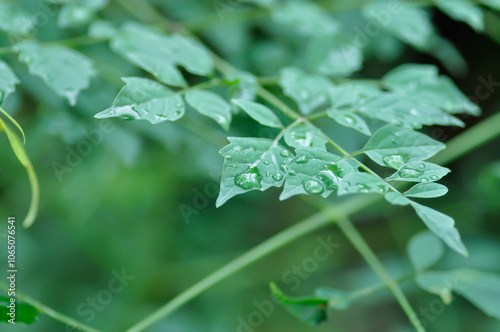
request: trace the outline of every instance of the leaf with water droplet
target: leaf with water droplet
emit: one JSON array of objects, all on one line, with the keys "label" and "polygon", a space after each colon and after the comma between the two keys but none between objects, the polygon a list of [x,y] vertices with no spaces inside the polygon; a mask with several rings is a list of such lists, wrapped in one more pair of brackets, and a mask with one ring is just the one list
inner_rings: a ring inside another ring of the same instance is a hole
[{"label": "leaf with water droplet", "polygon": [[324,197],[327,197],[337,188],[341,175],[338,164],[341,158],[339,156],[317,149],[296,149],[296,157],[291,160],[286,166],[287,171],[295,175],[286,178],[283,190],[280,196],[280,200],[284,200],[296,195],[303,194],[320,194]]},{"label": "leaf with water droplet", "polygon": [[336,85],[332,84],[329,88],[329,94],[331,105],[336,109],[348,108],[351,109],[357,109],[368,100],[382,93],[381,88],[376,83],[351,81],[353,82]]},{"label": "leaf with water droplet", "polygon": [[330,109],[327,111],[329,117],[333,119],[338,123],[343,126],[347,127],[352,128],[366,135],[371,136],[371,132],[366,123],[361,117],[354,113],[349,111],[342,111],[334,109]]},{"label": "leaf with water droplet", "polygon": [[445,252],[445,248],[442,241],[434,234],[428,231],[423,231],[413,236],[408,243],[407,248],[407,254],[413,266],[417,272],[421,272],[436,264],[441,259]]},{"label": "leaf with water droplet", "polygon": [[326,146],[327,141],[322,135],[320,130],[316,128],[311,127],[307,125],[299,125],[287,131],[284,136],[286,142],[289,146],[297,148],[313,148],[322,150],[326,151]]},{"label": "leaf with water droplet", "polygon": [[388,184],[374,175],[367,173],[360,172],[358,173],[354,172],[345,175],[339,185],[338,191],[338,195],[352,194],[361,193],[372,193],[383,194],[387,192],[389,188]]},{"label": "leaf with water droplet", "polygon": [[95,115],[98,119],[113,117],[120,117],[127,120],[137,120],[141,119],[146,120],[154,124],[169,120],[174,121],[182,117],[185,111],[185,106],[182,98],[171,90],[159,83],[145,78],[131,77],[125,77],[121,79],[127,84],[121,90],[115,99],[111,107]]},{"label": "leaf with water droplet", "polygon": [[213,92],[201,90],[193,90],[187,92],[185,97],[188,104],[201,114],[209,117],[215,120],[223,129],[228,130],[231,123],[232,116],[231,114],[230,105],[221,97]]},{"label": "leaf with water droplet", "polygon": [[77,97],[80,91],[87,88],[90,84],[91,77],[95,74],[91,60],[75,50],[61,46],[45,46],[33,40],[26,40],[14,46],[14,50],[19,53],[19,61],[25,63],[28,67],[30,74],[41,77],[50,88],[59,95],[66,98],[71,105],[75,105]]},{"label": "leaf with water droplet", "polygon": [[437,107],[433,107],[425,104],[425,99],[419,99],[401,92],[384,92],[369,100],[357,110],[368,117],[390,123],[402,124],[417,129],[425,125],[429,126],[434,125],[455,126],[464,127],[465,125],[462,121]]},{"label": "leaf with water droplet", "polygon": [[442,184],[434,183],[419,183],[404,193],[405,197],[426,198],[433,198],[440,197],[444,195],[448,192],[448,188]]},{"label": "leaf with water droplet", "polygon": [[405,127],[400,127],[394,124],[390,124],[383,127],[376,132],[372,136],[361,152],[365,153],[374,161],[380,165],[384,166],[388,166],[383,159],[388,156],[407,156],[406,162],[424,160],[433,156],[438,152],[446,147],[444,144],[433,139],[424,134],[415,131]]},{"label": "leaf with water droplet", "polygon": [[468,256],[467,250],[463,244],[459,233],[455,226],[455,221],[451,217],[433,209],[417,203],[411,202],[412,207],[414,208],[417,214],[429,229],[442,239],[449,247],[464,256]]},{"label": "leaf with water droplet", "polygon": [[384,197],[386,201],[393,205],[406,206],[410,204],[410,200],[398,192],[392,192],[392,191],[385,194]]},{"label": "leaf with water droplet", "polygon": [[275,128],[283,128],[283,124],[275,114],[267,107],[261,104],[254,102],[245,100],[241,100],[233,99],[232,102],[239,106],[242,109],[252,118],[261,124],[267,126]]},{"label": "leaf with water droplet", "polygon": [[[230,144],[220,150],[220,154],[225,157],[223,168],[220,191],[216,204],[219,207],[232,197],[254,190],[264,191],[271,187],[279,187],[282,185],[286,175],[281,166],[288,164],[294,158],[289,151],[272,140],[257,138],[247,138],[229,137]],[[288,151],[288,154],[284,155],[283,151]]]},{"label": "leaf with water droplet", "polygon": [[284,93],[291,98],[297,103],[302,114],[306,115],[311,113],[317,108],[328,103],[328,95],[330,82],[324,77],[317,75],[308,75],[298,68],[290,67],[281,70],[280,75],[279,83],[282,88]]},{"label": "leaf with water droplet", "polygon": [[450,169],[432,163],[426,162],[417,162],[409,162],[403,166],[395,173],[391,176],[386,179],[387,180],[401,181],[412,182],[429,182],[438,181],[446,175],[451,172]]},{"label": "leaf with water droplet", "polygon": [[15,87],[20,81],[10,67],[4,61],[0,59],[0,106],[8,96],[15,91]]}]

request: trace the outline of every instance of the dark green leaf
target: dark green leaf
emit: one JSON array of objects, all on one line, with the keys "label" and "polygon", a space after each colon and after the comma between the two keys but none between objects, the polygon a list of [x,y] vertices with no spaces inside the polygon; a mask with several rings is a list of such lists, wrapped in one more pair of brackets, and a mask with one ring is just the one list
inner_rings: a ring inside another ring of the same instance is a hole
[{"label": "dark green leaf", "polygon": [[[17,299],[15,302],[15,322],[18,323],[31,324],[38,320],[39,313],[33,306],[24,303],[20,303]],[[9,307],[11,304],[10,298],[0,296],[0,323],[5,323],[10,324],[8,321],[13,318],[9,314],[11,310]]]}]

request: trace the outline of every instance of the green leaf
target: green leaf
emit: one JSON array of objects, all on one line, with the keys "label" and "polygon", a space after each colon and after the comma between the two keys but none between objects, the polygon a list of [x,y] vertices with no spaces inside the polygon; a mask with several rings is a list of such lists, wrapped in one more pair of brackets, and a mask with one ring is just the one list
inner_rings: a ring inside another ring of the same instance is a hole
[{"label": "green leaf", "polygon": [[291,98],[297,103],[302,114],[306,115],[311,113],[317,108],[328,103],[329,82],[326,78],[316,75],[308,75],[299,69],[290,67],[281,70],[280,75],[279,83],[285,94]]},{"label": "green leaf", "polygon": [[442,184],[432,183],[419,183],[403,194],[407,197],[424,198],[433,198],[440,197],[444,195],[448,192],[448,188]]},{"label": "green leaf", "polygon": [[271,187],[280,187],[283,183],[286,173],[286,166],[293,157],[290,151],[281,146],[272,140],[257,138],[247,138],[229,137],[230,144],[221,149],[219,153],[225,158],[224,160],[220,190],[215,206],[219,207],[234,196],[254,190],[264,191]]},{"label": "green leaf", "polygon": [[450,169],[431,163],[427,162],[410,162],[400,168],[398,171],[385,180],[391,180],[413,182],[429,182],[438,181],[446,175],[451,172]]},{"label": "green leaf", "polygon": [[280,5],[273,8],[271,14],[273,19],[276,23],[284,25],[295,30],[300,34],[308,36],[319,34],[329,34],[338,31],[339,27],[338,22],[326,14],[324,10],[312,3],[306,2],[294,2],[285,2]]},{"label": "green leaf", "polygon": [[66,98],[71,105],[75,105],[78,95],[80,91],[89,87],[91,77],[95,74],[91,60],[80,53],[72,49],[60,46],[43,46],[38,42],[30,40],[21,42],[14,47],[15,51],[19,53],[19,61],[25,63],[28,67],[31,74],[41,77],[50,88],[59,95]]},{"label": "green leaf", "polygon": [[403,93],[393,92],[382,93],[366,102],[363,106],[359,107],[358,111],[368,117],[381,120],[385,122],[393,123],[401,125],[406,125],[415,129],[420,128],[424,125],[434,125],[455,126],[464,127],[465,125],[462,121],[457,118],[438,108],[423,104],[417,99],[409,96]]},{"label": "green leaf", "polygon": [[328,308],[339,310],[344,310],[348,308],[351,304],[352,299],[351,294],[344,291],[331,288],[327,287],[320,287],[315,290],[314,295],[318,298],[328,300]]},{"label": "green leaf", "polygon": [[201,114],[211,118],[215,120],[223,129],[228,130],[231,123],[232,115],[231,116],[230,106],[225,100],[218,95],[214,93],[209,91],[199,90],[193,90],[187,92],[185,97],[188,104]]},{"label": "green leaf", "polygon": [[89,26],[88,32],[90,37],[97,39],[110,39],[114,37],[118,34],[118,31],[112,22],[103,20],[99,20],[94,22]]},{"label": "green leaf", "polygon": [[456,86],[448,77],[442,76],[438,76],[438,70],[434,66],[415,64],[406,64],[395,68],[385,75],[382,80],[383,84],[391,90],[404,93],[413,103],[416,99],[421,104],[439,108],[451,113],[465,113],[473,115],[479,115],[480,111],[479,107],[470,101]]},{"label": "green leaf", "polygon": [[0,30],[17,35],[28,35],[34,26],[34,16],[27,12],[22,9],[19,5],[12,3],[4,1],[0,1]]},{"label": "green leaf", "polygon": [[367,100],[371,99],[381,93],[380,87],[376,84],[368,82],[359,82],[354,81],[345,84],[337,85],[330,85],[329,92],[330,101],[332,106],[337,109],[348,107],[351,109],[357,109],[361,105],[365,104]]},{"label": "green leaf", "polygon": [[467,0],[436,0],[436,4],[439,9],[455,20],[465,22],[477,31],[484,31],[484,15],[481,9],[478,5],[471,1]]},{"label": "green leaf", "polygon": [[239,106],[242,109],[252,118],[261,124],[267,126],[275,128],[283,128],[283,124],[275,114],[267,107],[261,104],[255,102],[244,100],[233,99],[232,102]]},{"label": "green leaf", "polygon": [[270,283],[271,293],[282,306],[289,312],[298,319],[312,326],[316,326],[328,319],[326,313],[328,306],[328,300],[318,297],[290,298],[281,291],[275,283]]},{"label": "green leaf", "polygon": [[452,249],[464,256],[468,256],[467,250],[463,244],[458,231],[454,226],[455,224],[453,218],[433,209],[417,203],[411,202],[412,207],[414,208],[417,214],[431,231],[437,235]]},{"label": "green leaf", "polygon": [[408,243],[407,248],[407,254],[413,266],[417,272],[421,272],[433,266],[441,259],[445,252],[445,248],[441,240],[435,235],[427,231],[423,231],[412,237]]},{"label": "green leaf", "polygon": [[371,136],[371,132],[366,123],[361,117],[354,113],[349,111],[344,111],[332,109],[328,109],[327,112],[329,117],[335,120],[339,124],[346,127],[352,128],[366,135]]},{"label": "green leaf", "polygon": [[306,125],[299,125],[287,131],[284,136],[286,142],[289,146],[297,148],[314,148],[326,151],[325,145],[327,141],[322,135],[320,130],[316,128],[310,127]]},{"label": "green leaf", "polygon": [[321,195],[323,197],[328,197],[333,191],[337,189],[342,175],[338,163],[341,158],[339,156],[317,149],[296,149],[296,156],[285,166],[288,174],[286,178],[283,191],[280,196],[280,200],[284,200],[296,195],[305,194]]},{"label": "green leaf", "polygon": [[338,190],[338,195],[352,194],[359,193],[372,193],[383,194],[387,192],[389,188],[388,184],[372,174],[359,172],[360,173],[349,173],[345,175],[339,185]]},{"label": "green leaf", "polygon": [[229,91],[232,99],[255,100],[259,89],[258,81],[256,76],[248,72],[238,71],[238,72],[228,77],[227,80],[230,84]]},{"label": "green leaf", "polygon": [[486,6],[490,7],[492,9],[496,10],[500,10],[500,0],[480,0],[480,4],[481,3]]},{"label": "green leaf", "polygon": [[[22,142],[17,135],[0,116],[0,129],[5,131],[12,149],[19,161],[27,171],[31,188],[31,201],[29,210],[23,222],[23,226],[27,228],[33,224],[36,218],[38,212],[40,192],[39,187],[38,179],[32,163],[27,154]],[[21,130],[24,136],[24,133],[17,123],[9,115],[9,119]],[[2,113],[6,113],[1,107]]]},{"label": "green leaf", "polygon": [[424,160],[433,156],[438,152],[446,147],[445,145],[431,138],[426,135],[412,130],[408,128],[398,126],[393,124],[389,124],[378,130],[370,139],[361,152],[365,153],[374,161],[380,165],[398,169],[408,162]]},{"label": "green leaf", "polygon": [[340,34],[328,35],[322,34],[314,37],[311,41],[308,47],[307,59],[308,65],[311,70],[320,74],[335,77],[347,77],[362,68],[363,58],[362,48],[357,44],[353,36],[349,36]]},{"label": "green leaf", "polygon": [[417,284],[423,289],[434,294],[440,295],[446,303],[452,302],[451,291],[455,292],[464,297],[489,317],[500,319],[500,275],[469,269],[457,269],[450,271],[429,271],[424,273],[416,278]]},{"label": "green leaf", "polygon": [[115,99],[111,107],[95,115],[96,118],[100,119],[112,117],[120,117],[126,120],[147,120],[153,124],[156,124],[167,120],[174,121],[182,117],[185,112],[185,104],[180,96],[161,84],[145,78],[131,77],[126,77],[121,79],[127,84],[121,90]]},{"label": "green leaf", "polygon": [[[33,323],[38,320],[39,313],[33,306],[24,303],[20,303],[16,299],[15,306],[15,323],[23,323],[28,325]],[[10,298],[0,296],[0,323],[7,323],[12,318],[7,314],[10,313],[10,308],[8,307],[11,303]]]},{"label": "green leaf", "polygon": [[[388,11],[388,2],[383,0],[376,0],[370,2],[362,11],[364,18],[369,21],[379,22],[379,19],[384,19],[382,27],[391,34],[403,41],[410,44],[419,49],[426,49],[433,31],[433,26],[427,13],[417,6],[406,2],[401,2],[397,4],[397,10]],[[378,14],[388,12],[387,17],[380,18]]]},{"label": "green leaf", "polygon": [[75,27],[83,25],[90,22],[94,18],[94,14],[108,5],[108,0],[74,0],[64,5],[61,9],[59,13],[58,20],[58,26],[62,28]]},{"label": "green leaf", "polygon": [[7,97],[7,96],[15,91],[15,85],[19,83],[20,81],[10,67],[4,61],[0,59],[0,106],[3,102]]},{"label": "green leaf", "polygon": [[189,72],[196,75],[205,76],[211,75],[213,71],[213,65],[211,57],[208,51],[200,44],[188,38],[179,35],[165,36],[151,28],[134,23],[127,23],[116,37],[111,40],[111,48],[117,53],[121,55],[131,62],[147,71],[156,77],[162,82],[169,85],[184,87],[186,83],[182,75],[176,66],[181,65]]},{"label": "green leaf", "polygon": [[407,198],[405,197],[401,194],[397,192],[389,192],[385,194],[384,197],[386,201],[393,205],[406,206],[410,204],[412,202]]}]

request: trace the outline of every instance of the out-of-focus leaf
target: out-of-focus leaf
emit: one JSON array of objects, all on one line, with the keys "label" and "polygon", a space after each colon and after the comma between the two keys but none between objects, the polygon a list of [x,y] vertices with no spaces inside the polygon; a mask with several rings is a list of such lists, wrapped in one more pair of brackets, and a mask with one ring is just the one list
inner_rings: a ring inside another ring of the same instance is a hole
[{"label": "out-of-focus leaf", "polygon": [[18,35],[27,35],[33,29],[34,25],[34,17],[27,12],[22,9],[19,5],[14,3],[15,2],[0,1],[0,30],[10,33]]},{"label": "out-of-focus leaf", "polygon": [[413,236],[408,243],[407,248],[407,254],[415,270],[419,272],[423,271],[431,267],[439,261],[444,254],[445,248],[441,240],[435,235],[427,231],[423,231]]},{"label": "out-of-focus leaf", "polygon": [[437,7],[442,11],[455,20],[465,22],[477,31],[484,31],[484,17],[483,13],[481,9],[477,4],[472,1],[466,0],[436,0]]},{"label": "out-of-focus leaf", "polygon": [[8,95],[15,91],[15,85],[19,83],[19,80],[15,74],[9,66],[4,61],[0,59],[0,106]]},{"label": "out-of-focus leaf", "polygon": [[231,123],[232,115],[231,116],[230,106],[223,98],[213,92],[200,90],[193,90],[187,92],[185,97],[188,104],[201,114],[211,118],[215,120],[223,129],[228,130]]},{"label": "out-of-focus leaf", "polygon": [[255,100],[259,87],[257,77],[250,73],[242,71],[240,71],[230,76],[227,80],[231,83],[229,88],[232,99]]},{"label": "out-of-focus leaf", "polygon": [[[38,320],[39,313],[33,306],[23,303],[19,303],[16,299],[15,306],[15,323],[23,323],[28,325],[33,323]],[[9,314],[11,311],[9,305],[11,305],[10,298],[0,296],[0,323],[9,323],[9,320],[13,318]]]},{"label": "out-of-focus leaf", "polygon": [[410,204],[411,202],[410,200],[401,194],[397,192],[389,192],[385,194],[384,197],[386,201],[393,205],[406,206]]},{"label": "out-of-focus leaf", "polygon": [[89,26],[88,32],[89,34],[92,38],[101,39],[109,39],[115,37],[118,33],[118,31],[112,22],[103,20],[99,20],[94,22]]},{"label": "out-of-focus leaf", "polygon": [[35,41],[30,40],[21,42],[14,47],[15,51],[19,53],[19,60],[27,65],[31,74],[41,77],[50,88],[59,95],[66,98],[71,105],[75,105],[77,98],[80,91],[89,87],[91,78],[95,73],[91,61],[86,57],[80,53],[72,49],[61,46],[43,46],[39,43]]}]

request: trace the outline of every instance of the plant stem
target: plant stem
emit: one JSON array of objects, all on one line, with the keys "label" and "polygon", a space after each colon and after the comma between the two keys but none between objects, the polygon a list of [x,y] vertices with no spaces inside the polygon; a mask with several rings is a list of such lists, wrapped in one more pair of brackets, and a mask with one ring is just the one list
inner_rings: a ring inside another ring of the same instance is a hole
[{"label": "plant stem", "polygon": [[186,303],[213,286],[225,279],[240,271],[253,263],[258,261],[295,240],[323,227],[330,224],[331,218],[324,214],[316,214],[292,226],[263,242],[239,257],[228,263],[189,288],[174,298],[155,312],[127,330],[126,332],[137,332],[142,331],[170,314],[181,307]]},{"label": "plant stem", "polygon": [[355,247],[371,268],[393,294],[408,317],[410,321],[417,331],[418,332],[424,332],[426,331],[419,320],[417,315],[411,306],[408,300],[402,291],[397,281],[396,283],[383,266],[377,257],[348,218],[340,218],[337,222],[340,229]]},{"label": "plant stem", "polygon": [[[35,308],[40,312],[50,317],[67,325],[75,328],[82,331],[87,332],[100,332],[100,331],[89,326],[72,318],[54,310],[32,298],[26,295],[16,292],[16,298],[29,304]],[[9,289],[8,285],[0,281],[0,288],[6,291]]]}]

